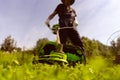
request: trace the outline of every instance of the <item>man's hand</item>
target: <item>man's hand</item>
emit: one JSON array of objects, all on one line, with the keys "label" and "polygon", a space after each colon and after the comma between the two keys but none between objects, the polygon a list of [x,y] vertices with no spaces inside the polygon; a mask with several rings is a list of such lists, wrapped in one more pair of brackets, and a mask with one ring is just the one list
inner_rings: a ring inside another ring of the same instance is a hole
[{"label": "man's hand", "polygon": [[76,28],[78,26],[78,22],[76,18],[75,19],[73,24]]},{"label": "man's hand", "polygon": [[50,27],[50,23],[49,25],[50,20],[48,18],[45,22],[45,24],[49,27]]}]

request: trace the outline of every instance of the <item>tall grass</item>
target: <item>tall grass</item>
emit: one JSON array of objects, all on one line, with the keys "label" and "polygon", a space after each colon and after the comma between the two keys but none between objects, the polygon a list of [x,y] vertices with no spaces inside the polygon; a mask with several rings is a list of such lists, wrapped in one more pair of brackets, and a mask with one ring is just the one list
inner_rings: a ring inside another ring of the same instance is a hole
[{"label": "tall grass", "polygon": [[61,66],[57,64],[53,65],[44,64],[38,63],[40,64],[32,64],[33,55],[25,53],[20,53],[16,52],[16,53],[9,54],[5,52],[0,52],[0,80],[120,80],[120,65],[115,65],[109,62],[104,58],[100,56],[92,57],[94,58],[89,59],[87,65],[79,64],[79,63],[74,66],[75,67],[66,65]]}]

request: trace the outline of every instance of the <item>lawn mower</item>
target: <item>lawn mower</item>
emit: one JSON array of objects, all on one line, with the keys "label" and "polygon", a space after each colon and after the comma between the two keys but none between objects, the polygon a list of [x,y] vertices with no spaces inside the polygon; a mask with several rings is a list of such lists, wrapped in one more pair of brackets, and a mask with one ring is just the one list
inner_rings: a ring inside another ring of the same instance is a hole
[{"label": "lawn mower", "polygon": [[40,49],[39,54],[37,54],[34,58],[33,63],[43,63],[54,64],[56,63],[61,64],[65,64],[74,65],[79,62],[82,63],[85,61],[85,57],[83,55],[81,50],[75,46],[73,45],[69,42],[65,43],[67,44],[65,45],[60,44],[60,42],[58,32],[59,26],[59,25],[57,24],[53,25],[53,26],[51,30],[54,32],[52,33],[57,35],[57,40],[56,42],[52,41],[49,41],[45,43],[47,44],[43,44],[45,45]]}]

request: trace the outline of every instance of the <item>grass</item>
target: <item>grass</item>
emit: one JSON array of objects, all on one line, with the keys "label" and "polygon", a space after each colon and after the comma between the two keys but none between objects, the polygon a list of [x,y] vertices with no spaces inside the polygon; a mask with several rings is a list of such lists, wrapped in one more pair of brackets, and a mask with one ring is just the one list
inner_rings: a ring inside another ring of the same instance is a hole
[{"label": "grass", "polygon": [[5,52],[0,52],[0,80],[119,80],[120,78],[120,65],[116,65],[111,63],[113,62],[108,62],[105,58],[98,56],[92,58],[88,60],[88,62],[86,66],[78,63],[75,67],[71,66],[72,67],[65,65],[61,66],[57,64],[53,65],[44,64],[38,63],[40,64],[32,64],[33,55],[24,53],[25,54],[21,53],[16,52],[16,53],[9,54]]}]

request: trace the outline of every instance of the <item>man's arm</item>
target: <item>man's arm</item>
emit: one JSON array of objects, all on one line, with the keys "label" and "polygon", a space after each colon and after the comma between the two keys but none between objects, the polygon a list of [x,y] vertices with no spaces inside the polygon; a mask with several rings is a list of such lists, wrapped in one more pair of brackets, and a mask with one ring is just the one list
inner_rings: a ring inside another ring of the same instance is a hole
[{"label": "man's arm", "polygon": [[54,16],[58,13],[55,11],[50,15],[49,16],[46,21],[45,24],[49,27],[50,27],[50,23],[49,25],[50,20],[54,18]]},{"label": "man's arm", "polygon": [[73,24],[76,28],[78,25],[78,23],[76,11],[73,9],[72,9],[75,15],[75,19]]},{"label": "man's arm", "polygon": [[50,20],[54,18],[54,16],[58,13],[55,11],[47,18]]},{"label": "man's arm", "polygon": [[78,21],[76,16],[73,24],[76,28],[78,25]]}]

